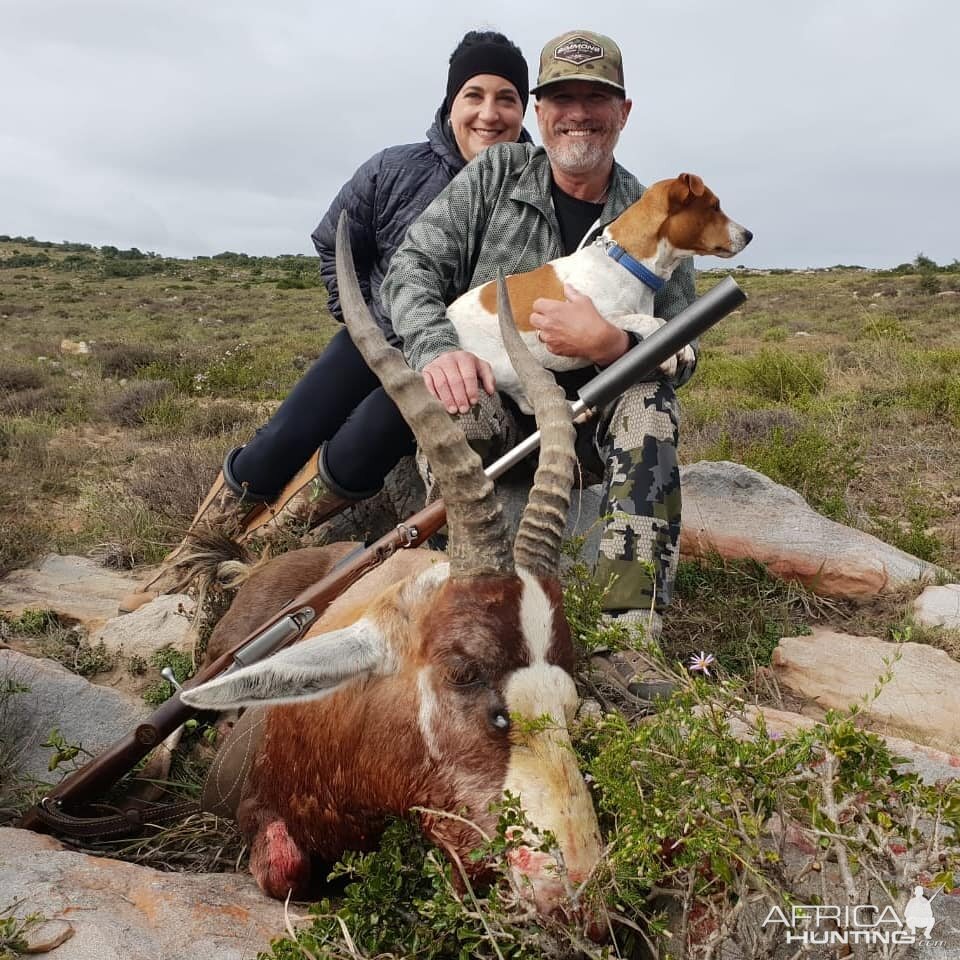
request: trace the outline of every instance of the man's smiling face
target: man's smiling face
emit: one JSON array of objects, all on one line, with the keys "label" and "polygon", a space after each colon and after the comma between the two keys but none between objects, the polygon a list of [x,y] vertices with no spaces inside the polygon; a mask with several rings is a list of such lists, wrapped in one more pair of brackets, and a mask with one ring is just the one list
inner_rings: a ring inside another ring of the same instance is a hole
[{"label": "man's smiling face", "polygon": [[543,145],[553,167],[569,174],[585,173],[610,162],[621,131],[626,122],[632,103],[602,83],[580,80],[568,80],[552,84],[541,92],[535,107]]}]

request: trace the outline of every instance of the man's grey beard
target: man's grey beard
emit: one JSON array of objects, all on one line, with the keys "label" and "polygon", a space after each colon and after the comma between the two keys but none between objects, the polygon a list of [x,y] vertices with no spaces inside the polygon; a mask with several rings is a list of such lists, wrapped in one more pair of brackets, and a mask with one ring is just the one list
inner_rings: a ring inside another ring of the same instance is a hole
[{"label": "man's grey beard", "polygon": [[567,140],[562,143],[544,147],[551,165],[562,172],[573,174],[585,173],[604,165],[611,159],[614,148],[619,137],[615,135],[611,138],[604,137],[604,142]]}]

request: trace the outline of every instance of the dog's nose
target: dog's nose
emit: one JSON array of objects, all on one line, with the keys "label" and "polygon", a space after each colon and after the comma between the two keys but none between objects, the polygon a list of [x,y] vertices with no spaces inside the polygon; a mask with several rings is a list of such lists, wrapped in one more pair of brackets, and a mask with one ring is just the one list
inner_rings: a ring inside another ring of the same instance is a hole
[{"label": "dog's nose", "polygon": [[744,246],[750,243],[753,237],[753,233],[748,229],[744,231]]}]

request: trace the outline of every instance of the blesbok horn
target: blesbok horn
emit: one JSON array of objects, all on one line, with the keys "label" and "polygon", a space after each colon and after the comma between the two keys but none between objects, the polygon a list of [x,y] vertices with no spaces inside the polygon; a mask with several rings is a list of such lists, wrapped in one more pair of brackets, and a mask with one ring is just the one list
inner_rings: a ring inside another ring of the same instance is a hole
[{"label": "blesbok horn", "polygon": [[521,381],[534,412],[541,435],[541,449],[533,486],[523,513],[514,545],[514,563],[539,576],[554,576],[558,573],[561,542],[566,523],[575,468],[575,432],[570,405],[553,375],[532,356],[516,329],[506,284],[501,270],[497,280],[499,325],[504,344],[511,362]]},{"label": "blesbok horn", "polygon": [[469,446],[462,430],[430,394],[420,375],[409,368],[399,351],[388,344],[369,312],[358,283],[350,243],[347,215],[343,212],[338,223],[336,249],[337,278],[342,312],[354,343],[408,423],[439,481],[446,506],[449,535],[448,551],[451,578],[512,574],[514,569],[510,550],[508,526],[494,492],[494,484],[484,473],[481,459]]}]

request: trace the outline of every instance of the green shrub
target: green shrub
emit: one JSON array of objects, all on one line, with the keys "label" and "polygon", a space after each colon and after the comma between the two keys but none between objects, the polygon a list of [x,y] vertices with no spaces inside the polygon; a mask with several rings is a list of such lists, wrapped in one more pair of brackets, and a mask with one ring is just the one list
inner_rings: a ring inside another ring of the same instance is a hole
[{"label": "green shrub", "polygon": [[[171,668],[177,681],[181,683],[190,678],[195,671],[195,665],[191,656],[176,650],[168,645],[153,653],[150,658],[150,665],[158,672],[167,667]],[[142,693],[144,701],[151,705],[157,706],[166,701],[174,692],[172,685],[166,679],[159,679]]]},{"label": "green shrub", "polygon": [[[662,890],[681,916],[674,929],[697,928],[698,950],[687,952],[685,943],[659,941],[671,957],[703,956],[722,939],[739,945],[742,956],[773,956],[773,931],[767,931],[769,953],[763,951],[761,921],[772,905],[820,902],[809,896],[829,896],[821,885],[831,875],[837,891],[842,886],[837,864],[850,864],[848,902],[902,908],[909,894],[899,872],[903,867],[889,850],[925,849],[922,821],[944,823],[941,845],[929,862],[936,875],[929,885],[953,887],[954,872],[960,864],[960,783],[925,786],[918,775],[898,772],[898,761],[882,738],[858,728],[853,715],[830,713],[825,722],[795,734],[769,735],[761,722],[752,737],[736,736],[729,721],[740,713],[737,687],[714,689],[699,681],[692,690],[678,696],[648,722],[632,727],[615,714],[607,717],[583,748],[596,787],[603,828],[616,830],[608,861],[616,904],[657,939],[663,920],[649,915],[650,890]],[[806,871],[784,859],[783,823],[806,848]]]},{"label": "green shrub", "polygon": [[760,397],[777,402],[787,402],[819,394],[823,391],[826,381],[823,359],[815,356],[799,355],[773,350],[762,350],[757,356],[744,360],[744,388]]},{"label": "green shrub", "polygon": [[741,391],[754,401],[793,402],[821,394],[826,386],[825,364],[822,357],[770,349],[764,349],[754,356],[736,357],[711,352],[701,365],[703,371],[698,377],[698,388],[726,387]]},{"label": "green shrub", "polygon": [[[407,821],[395,821],[387,827],[377,852],[366,854],[346,854],[329,876],[350,880],[337,904],[325,899],[311,908],[312,922],[299,931],[296,939],[275,940],[267,957],[276,960],[302,960],[306,958],[415,957],[421,960],[540,960],[544,957],[578,957],[576,932],[558,924],[529,922],[529,911],[512,876],[504,853],[518,845],[506,835],[513,826],[529,825],[515,799],[504,802],[496,834],[476,852],[476,859],[488,863],[491,883],[458,892],[450,863]],[[553,839],[544,836],[544,846],[549,846]],[[601,956],[593,950],[586,956]]]},{"label": "green shrub", "polygon": [[877,341],[893,341],[897,343],[903,343],[910,342],[913,338],[908,332],[902,321],[894,317],[883,314],[869,317],[865,324],[861,333],[861,338]]}]

